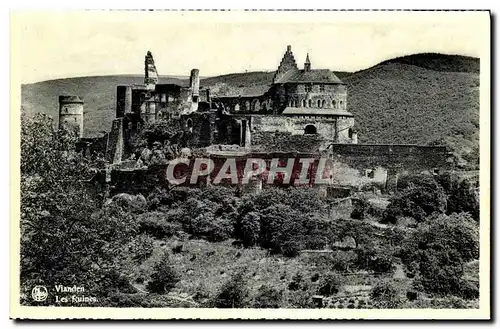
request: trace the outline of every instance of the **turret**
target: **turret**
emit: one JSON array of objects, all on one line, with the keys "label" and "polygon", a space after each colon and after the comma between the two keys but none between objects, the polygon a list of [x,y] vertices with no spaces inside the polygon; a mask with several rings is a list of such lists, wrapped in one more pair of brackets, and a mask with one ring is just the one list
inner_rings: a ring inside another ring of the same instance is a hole
[{"label": "turret", "polygon": [[78,137],[81,138],[83,135],[83,106],[84,102],[83,99],[78,96],[64,96],[59,96],[59,129],[66,129],[75,131]]},{"label": "turret", "polygon": [[311,69],[311,63],[309,58],[309,54],[307,53],[306,59],[304,65],[304,70],[305,72],[309,72]]}]

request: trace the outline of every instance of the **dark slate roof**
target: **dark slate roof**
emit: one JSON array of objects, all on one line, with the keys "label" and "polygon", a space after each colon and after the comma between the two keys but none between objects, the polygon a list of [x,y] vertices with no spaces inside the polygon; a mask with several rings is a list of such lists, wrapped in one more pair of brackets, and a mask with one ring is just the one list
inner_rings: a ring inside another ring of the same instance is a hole
[{"label": "dark slate roof", "polygon": [[341,116],[352,117],[353,114],[344,110],[337,109],[319,108],[297,107],[288,107],[282,112],[283,115],[287,115],[320,116]]},{"label": "dark slate roof", "polygon": [[334,73],[334,72],[328,69],[313,69],[308,71],[303,70],[295,71],[291,71],[285,74],[277,83],[314,83],[337,84],[344,84]]},{"label": "dark slate roof", "polygon": [[269,90],[270,86],[268,85],[251,85],[253,86],[237,87],[229,87],[229,90],[223,94],[215,94],[214,92],[213,98],[235,97],[258,97],[263,95]]}]

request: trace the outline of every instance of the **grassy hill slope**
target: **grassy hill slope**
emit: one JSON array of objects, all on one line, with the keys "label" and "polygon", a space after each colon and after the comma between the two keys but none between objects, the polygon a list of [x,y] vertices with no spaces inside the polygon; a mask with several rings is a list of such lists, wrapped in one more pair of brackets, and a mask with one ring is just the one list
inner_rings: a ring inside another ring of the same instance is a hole
[{"label": "grassy hill slope", "polygon": [[[51,116],[57,121],[58,115],[58,95],[77,95],[82,96],[85,102],[84,109],[84,129],[86,135],[92,135],[101,131],[109,131],[111,127],[111,123],[115,116],[116,98],[116,86],[121,85],[138,84],[143,83],[144,78],[140,76],[124,75],[118,75],[114,76],[107,76],[85,77],[51,80],[30,84],[22,85],[21,90],[21,104],[25,113],[32,114],[41,112]],[[161,77],[162,83],[187,83],[188,80],[170,77]]]},{"label": "grassy hill slope", "polygon": [[[421,66],[406,64],[414,59],[418,63],[419,59],[414,55],[412,59],[395,60],[380,64],[372,68],[355,73],[345,78],[348,88],[348,108],[355,115],[360,143],[406,143],[427,144],[436,141],[450,145],[463,157],[473,156],[477,151],[479,139],[479,76],[476,72],[442,71],[428,69]],[[449,69],[461,69],[456,67],[448,66]]]},{"label": "grassy hill slope", "polygon": [[[461,155],[477,152],[478,144],[479,110],[479,59],[455,55],[427,54],[420,54],[397,58],[383,62],[371,68],[354,73],[335,72],[348,85],[348,108],[355,115],[360,143],[412,143],[427,144],[437,140],[451,144]],[[58,94],[74,94],[82,96],[85,100],[85,133],[89,135],[105,130],[109,130],[115,114],[116,85],[142,83],[142,76],[116,76],[86,77],[46,81],[22,86],[22,105],[25,112],[29,113],[42,112],[57,118],[58,106]],[[206,78],[201,81],[201,86],[212,86],[222,82],[233,87],[266,85],[271,83],[274,71],[269,72],[258,72],[238,73]],[[175,77],[161,77],[161,83],[178,82],[186,85],[188,80]]]}]

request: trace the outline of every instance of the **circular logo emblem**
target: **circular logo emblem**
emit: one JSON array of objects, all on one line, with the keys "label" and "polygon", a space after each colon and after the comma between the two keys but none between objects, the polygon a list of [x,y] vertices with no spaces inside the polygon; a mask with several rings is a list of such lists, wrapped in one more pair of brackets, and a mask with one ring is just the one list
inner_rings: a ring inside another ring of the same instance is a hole
[{"label": "circular logo emblem", "polygon": [[32,296],[33,300],[38,302],[42,302],[46,300],[48,296],[48,292],[45,286],[35,286],[32,290]]}]

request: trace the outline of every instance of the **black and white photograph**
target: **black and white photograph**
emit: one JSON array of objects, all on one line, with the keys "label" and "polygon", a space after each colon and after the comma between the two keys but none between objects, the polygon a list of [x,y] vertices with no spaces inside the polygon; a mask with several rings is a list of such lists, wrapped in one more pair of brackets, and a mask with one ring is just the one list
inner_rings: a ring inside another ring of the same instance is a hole
[{"label": "black and white photograph", "polygon": [[18,162],[13,165],[11,237],[11,318],[22,319],[473,319],[490,319],[490,12],[486,11],[133,11],[18,11],[11,12],[12,81],[11,146],[17,150]]}]

